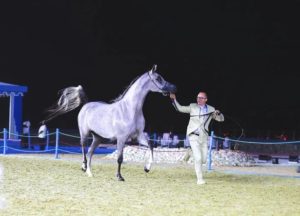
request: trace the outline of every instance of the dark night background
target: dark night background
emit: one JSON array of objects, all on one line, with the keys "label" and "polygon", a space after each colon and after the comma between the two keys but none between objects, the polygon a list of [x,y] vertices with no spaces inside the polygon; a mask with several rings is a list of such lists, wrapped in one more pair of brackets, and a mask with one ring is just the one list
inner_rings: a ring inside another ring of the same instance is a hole
[{"label": "dark night background", "polygon": [[[45,117],[44,110],[56,101],[58,89],[82,84],[90,100],[100,100],[108,102],[120,95],[133,79],[151,68],[153,64],[157,64],[159,73],[167,80],[177,85],[178,89],[177,98],[183,106],[195,101],[197,93],[201,90],[207,91],[209,96],[208,104],[213,105],[242,126],[249,135],[253,131],[293,131],[300,137],[299,111],[300,99],[298,88],[299,54],[300,43],[299,24],[299,1],[228,1],[224,0],[206,1],[145,1],[129,0],[125,1],[51,0],[1,1],[0,6],[1,21],[0,50],[0,81],[28,86],[29,90],[24,99],[24,120],[30,119],[34,127],[38,127],[41,120]],[[177,113],[172,106],[169,98],[156,93],[150,93],[145,101],[144,110],[146,121],[146,130],[162,132],[172,130],[178,133],[185,133],[189,115]],[[78,110],[52,121],[50,127],[77,128],[76,117]],[[0,127],[8,127],[8,99],[0,97]],[[214,125],[225,130],[232,128],[239,129],[237,124],[227,118],[226,123]]]}]

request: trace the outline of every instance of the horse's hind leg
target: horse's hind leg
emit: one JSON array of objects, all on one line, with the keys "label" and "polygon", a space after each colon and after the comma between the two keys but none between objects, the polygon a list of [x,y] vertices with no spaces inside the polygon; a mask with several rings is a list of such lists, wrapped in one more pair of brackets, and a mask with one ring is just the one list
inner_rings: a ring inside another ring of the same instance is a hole
[{"label": "horse's hind leg", "polygon": [[121,167],[123,160],[123,151],[125,143],[125,141],[122,142],[118,140],[117,143],[118,156],[117,157],[118,166],[117,173],[116,175],[118,180],[120,181],[124,181],[126,180],[122,177],[121,172]]},{"label": "horse's hind leg", "polygon": [[80,140],[82,150],[83,160],[81,169],[85,172],[86,172],[87,166],[87,161],[86,152],[85,143],[87,142],[87,138],[81,138],[81,142]]},{"label": "horse's hind leg", "polygon": [[87,156],[87,168],[86,172],[90,178],[91,177],[93,176],[91,170],[91,165],[92,157],[94,153],[94,150],[98,147],[100,143],[100,139],[97,136],[93,135],[93,140],[91,145],[88,151]]}]

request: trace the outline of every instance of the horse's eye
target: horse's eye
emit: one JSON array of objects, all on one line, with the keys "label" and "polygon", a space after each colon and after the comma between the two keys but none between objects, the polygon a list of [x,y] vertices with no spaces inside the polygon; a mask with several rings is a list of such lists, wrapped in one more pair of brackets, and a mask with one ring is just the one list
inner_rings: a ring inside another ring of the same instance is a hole
[{"label": "horse's eye", "polygon": [[164,82],[163,81],[161,77],[159,76],[155,79],[160,83]]}]

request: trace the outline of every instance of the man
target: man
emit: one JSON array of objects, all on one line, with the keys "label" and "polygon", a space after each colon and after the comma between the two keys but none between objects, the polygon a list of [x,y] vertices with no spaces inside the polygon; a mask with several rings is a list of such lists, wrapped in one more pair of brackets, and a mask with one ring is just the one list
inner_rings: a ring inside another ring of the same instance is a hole
[{"label": "man", "polygon": [[203,179],[202,167],[202,163],[206,163],[207,158],[208,142],[208,127],[211,120],[213,119],[220,122],[224,121],[224,116],[220,112],[210,105],[206,104],[207,100],[207,94],[201,91],[197,96],[197,103],[192,103],[188,106],[182,106],[177,102],[175,94],[170,94],[170,98],[171,98],[175,107],[179,112],[186,113],[190,113],[190,118],[189,123],[187,129],[187,134],[193,154],[195,170],[197,178],[197,184],[201,185],[206,183]]},{"label": "man", "polygon": [[[42,139],[45,139],[47,136],[47,125],[46,127],[45,121],[43,121],[41,126],[40,127],[38,131],[38,137]],[[45,150],[45,148],[46,142],[45,144],[43,140],[42,143],[40,145],[40,150]]]},{"label": "man", "polygon": [[38,131],[38,137],[41,138],[46,138],[47,132],[47,128],[45,123],[44,122],[43,120],[41,127],[40,125],[40,127]]}]

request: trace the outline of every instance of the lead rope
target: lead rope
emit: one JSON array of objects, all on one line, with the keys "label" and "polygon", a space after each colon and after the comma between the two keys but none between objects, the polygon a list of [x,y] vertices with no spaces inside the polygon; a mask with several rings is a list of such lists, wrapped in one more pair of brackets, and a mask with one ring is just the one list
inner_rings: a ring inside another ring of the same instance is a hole
[{"label": "lead rope", "polygon": [[[225,117],[231,120],[232,121],[240,128],[241,132],[240,136],[236,139],[239,140],[240,140],[240,139],[244,134],[244,130],[240,124],[233,118],[227,115],[223,114],[224,116]],[[204,124],[204,128],[207,133],[209,134],[209,131],[205,129],[206,123],[207,125],[208,120],[210,117],[214,112],[210,112],[210,113],[195,115],[190,115],[190,117],[194,117],[199,116],[200,119],[201,116],[205,116],[208,115],[208,117],[205,122]],[[172,104],[174,107],[177,112],[178,110],[178,109],[174,101],[174,99],[171,99],[172,103]],[[211,128],[212,124],[210,121],[210,126],[209,124],[208,128]]]}]

